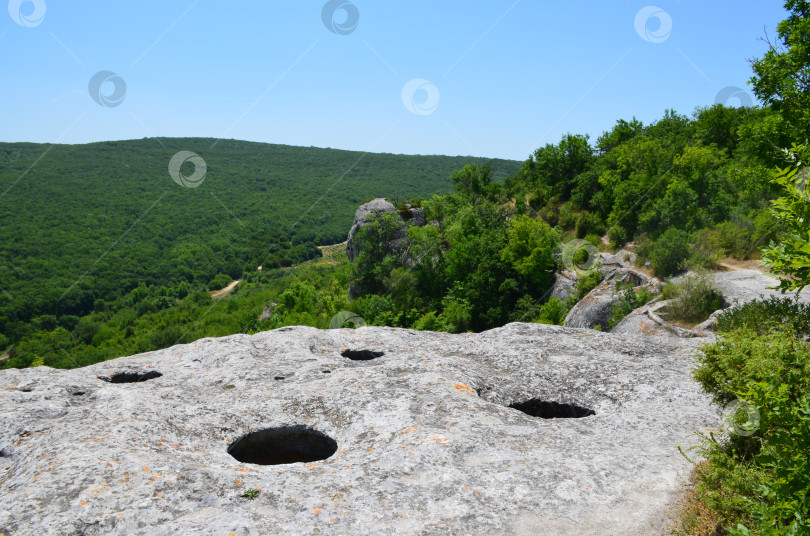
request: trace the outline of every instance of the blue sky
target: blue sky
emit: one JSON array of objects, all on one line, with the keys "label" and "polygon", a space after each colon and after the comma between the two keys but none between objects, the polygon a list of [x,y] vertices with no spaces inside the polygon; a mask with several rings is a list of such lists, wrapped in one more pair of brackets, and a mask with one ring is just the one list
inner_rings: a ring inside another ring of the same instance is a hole
[{"label": "blue sky", "polygon": [[[785,15],[781,1],[610,0],[569,2],[531,0],[435,1],[305,0],[218,2],[213,0],[107,1],[10,0],[8,10],[0,10],[0,108],[0,140],[72,143],[150,137],[198,136],[392,153],[469,155],[525,159],[535,147],[558,141],[565,132],[590,134],[593,140],[620,118],[654,121],[668,108],[690,115],[696,106],[712,105],[723,88],[738,87],[750,92],[748,59],[764,53],[764,27],[772,34]],[[99,71],[109,71],[94,91],[88,85]]]}]

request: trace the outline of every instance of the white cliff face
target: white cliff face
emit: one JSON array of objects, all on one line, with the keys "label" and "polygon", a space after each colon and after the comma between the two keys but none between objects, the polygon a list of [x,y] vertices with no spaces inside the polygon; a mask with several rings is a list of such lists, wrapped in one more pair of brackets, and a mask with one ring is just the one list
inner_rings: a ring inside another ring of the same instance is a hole
[{"label": "white cliff face", "polygon": [[[325,331],[300,327],[202,341],[68,371],[42,368],[0,371],[0,534],[30,535],[321,534],[665,534],[667,514],[692,466],[677,450],[696,442],[693,434],[718,425],[717,412],[690,377],[695,340],[648,338],[534,324],[512,324],[485,333],[455,335],[388,328]],[[259,494],[252,500],[241,495],[254,488]]]}]

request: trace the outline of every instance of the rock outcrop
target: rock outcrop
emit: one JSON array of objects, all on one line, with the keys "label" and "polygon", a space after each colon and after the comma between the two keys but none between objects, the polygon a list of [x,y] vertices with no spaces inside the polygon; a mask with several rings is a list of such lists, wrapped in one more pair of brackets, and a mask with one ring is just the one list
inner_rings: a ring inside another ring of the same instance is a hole
[{"label": "rock outcrop", "polygon": [[[601,253],[598,268],[603,275],[603,283],[592,290],[579,301],[568,313],[564,322],[564,326],[579,328],[608,328],[614,305],[621,299],[622,291],[617,289],[617,285],[623,288],[630,287],[638,291],[642,287],[655,293],[660,282],[657,278],[652,277],[631,268],[635,255],[622,250],[613,255]],[[565,289],[564,280],[558,277],[554,289],[558,286]]]},{"label": "rock outcrop", "polygon": [[[347,255],[350,262],[354,262],[362,250],[362,241],[357,235],[362,228],[387,213],[395,212],[399,215],[399,220],[407,224],[401,224],[391,232],[384,247],[387,251],[401,253],[403,265],[409,266],[414,262],[407,251],[407,225],[422,226],[427,224],[423,209],[413,208],[407,204],[405,209],[400,210],[383,198],[376,198],[371,201],[362,205],[357,209],[354,220],[347,239],[346,246]],[[357,285],[349,285],[349,298],[353,299],[365,293],[365,289]]]},{"label": "rock outcrop", "polygon": [[[714,288],[722,294],[727,307],[713,312],[708,319],[690,329],[679,327],[665,320],[663,316],[669,301],[654,301],[639,308],[629,314],[611,330],[612,333],[623,334],[637,334],[670,337],[690,337],[713,338],[718,316],[725,310],[757,300],[767,299],[771,297],[797,299],[795,292],[782,293],[774,289],[779,284],[778,280],[755,270],[737,270],[733,271],[711,273]],[[810,303],[810,295],[803,293],[797,298],[800,303]],[[697,275],[690,272],[672,280],[677,281],[685,277],[693,277]]]},{"label": "rock outcrop", "polygon": [[359,253],[361,244],[355,238],[360,229],[386,213],[393,212],[397,210],[395,206],[383,198],[376,198],[368,202],[359,206],[356,212],[353,224],[348,235],[346,246],[347,256],[352,263]]},{"label": "rock outcrop", "polygon": [[[770,297],[789,298],[796,298],[796,292],[789,292],[784,294],[773,288],[779,285],[778,279],[766,275],[756,270],[734,270],[736,271],[720,272],[712,274],[714,281],[714,287],[723,294],[724,298],[731,306],[740,305],[759,299],[766,299]],[[810,303],[810,293],[802,292],[797,300],[802,303]]]},{"label": "rock outcrop", "polygon": [[210,339],[72,370],[34,369],[0,371],[0,534],[31,535],[319,534],[638,535],[666,533],[667,514],[693,466],[677,451],[697,441],[693,434],[719,425],[717,411],[690,377],[695,340],[653,339],[534,324],[512,324],[485,333],[455,335],[385,328],[319,330],[300,327]]},{"label": "rock outcrop", "polygon": [[[346,249],[349,260],[353,262],[359,254],[363,244],[357,239],[357,233],[365,226],[388,212],[397,212],[403,221],[410,221],[413,226],[424,226],[427,222],[423,210],[418,208],[412,208],[408,205],[406,209],[400,210],[383,198],[376,198],[359,206],[355,214],[354,221],[347,238]],[[400,246],[399,242],[405,238],[406,231],[403,226],[392,238],[392,242],[387,246],[393,250]]]}]

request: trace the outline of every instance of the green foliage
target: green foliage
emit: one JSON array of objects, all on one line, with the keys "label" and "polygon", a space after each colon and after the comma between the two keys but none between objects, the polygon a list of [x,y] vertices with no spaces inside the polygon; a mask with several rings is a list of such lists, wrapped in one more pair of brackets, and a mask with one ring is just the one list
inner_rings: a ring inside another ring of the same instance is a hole
[{"label": "green foliage", "polygon": [[579,275],[576,286],[576,292],[571,296],[563,300],[553,296],[549,298],[546,302],[539,307],[533,317],[535,322],[546,324],[562,325],[568,313],[574,305],[602,282],[603,275],[595,266],[593,268]]},{"label": "green foliage", "polygon": [[215,276],[207,285],[208,290],[217,290],[221,289],[225,287],[231,283],[232,279],[229,275],[220,273]]},{"label": "green foliage", "polygon": [[259,497],[260,493],[261,492],[257,489],[250,489],[243,493],[243,494],[239,496],[248,500],[253,500]]},{"label": "green foliage", "polygon": [[[379,154],[223,140],[213,146],[214,139],[182,138],[162,140],[163,147],[152,139],[55,146],[26,143],[0,143],[0,191],[6,192],[0,212],[0,330],[13,344],[37,330],[52,331],[55,326],[34,326],[31,320],[42,315],[84,317],[130,299],[139,303],[138,316],[161,311],[174,306],[166,298],[182,299],[190,293],[208,286],[223,288],[221,273],[233,280],[262,266],[264,270],[287,267],[321,256],[316,245],[344,242],[358,204],[365,198],[387,195],[403,199],[452,191],[451,173],[469,163],[485,167],[489,160],[482,158]],[[208,175],[198,189],[183,188],[171,180],[165,166],[178,150],[193,150],[207,161]],[[518,162],[494,160],[488,173],[493,185],[518,169]],[[166,295],[141,305],[139,296],[126,294],[142,285],[141,294],[148,287],[166,288]]]},{"label": "green foliage", "polygon": [[746,535],[753,534],[792,535],[808,533],[807,519],[810,514],[810,472],[807,467],[810,451],[810,345],[804,342],[790,326],[779,323],[779,315],[764,324],[759,323],[753,328],[748,325],[763,320],[763,311],[769,309],[778,315],[788,309],[784,302],[776,301],[751,307],[747,312],[734,313],[738,321],[731,324],[721,322],[722,336],[713,344],[706,346],[699,355],[694,377],[719,404],[741,399],[753,411],[737,411],[732,422],[737,424],[728,437],[711,434],[703,437],[700,451],[707,461],[697,469],[697,496],[714,514],[720,526],[730,534]]},{"label": "green foliage", "polygon": [[752,301],[738,307],[729,308],[717,316],[717,330],[721,332],[729,332],[744,328],[755,331],[760,334],[780,325],[789,326],[791,330],[801,336],[810,336],[810,305],[799,303],[788,298],[771,297],[766,299]]},{"label": "green foliage", "polygon": [[565,302],[556,297],[552,296],[540,309],[536,322],[543,324],[562,325],[567,314],[573,304],[569,305]]},{"label": "green foliage", "polygon": [[627,233],[626,229],[622,226],[618,224],[614,224],[609,228],[607,232],[610,243],[612,248],[617,249],[624,245],[627,241]]},{"label": "green foliage", "polygon": [[808,92],[808,68],[810,62],[810,4],[807,0],[787,0],[784,5],[790,15],[777,26],[777,39],[775,43],[768,41],[769,49],[763,57],[752,61],[753,76],[750,81],[757,96],[764,102],[771,105],[794,129],[805,138],[799,141],[805,141],[807,133],[810,129],[810,92]]},{"label": "green foliage", "polygon": [[541,220],[536,220],[524,215],[518,216],[513,220],[508,232],[508,242],[501,252],[501,260],[511,263],[516,271],[539,288],[548,288],[552,284],[557,265],[554,253],[560,242],[560,235],[547,224]]},{"label": "green foliage", "polygon": [[655,275],[661,277],[673,275],[682,269],[684,260],[688,257],[691,250],[688,233],[679,229],[674,228],[670,228],[663,233],[657,241],[650,257],[650,259]]},{"label": "green foliage", "polygon": [[661,294],[663,299],[672,300],[663,313],[667,320],[693,325],[704,321],[714,312],[723,308],[725,304],[722,294],[715,289],[713,279],[710,275],[685,276],[676,281],[664,286]]},{"label": "green foliage", "polygon": [[654,296],[647,288],[641,288],[637,290],[630,286],[622,290],[619,299],[612,304],[608,324],[609,331],[621,322],[628,314],[652,300]]},{"label": "green foliage", "polygon": [[773,216],[788,229],[788,235],[779,243],[771,242],[768,247],[763,249],[763,258],[773,271],[781,275],[779,287],[783,290],[796,290],[800,292],[805,286],[810,285],[810,195],[808,174],[810,161],[810,146],[794,146],[790,154],[794,161],[792,166],[781,170],[773,180],[783,188],[783,196],[773,201]]},{"label": "green foliage", "polygon": [[580,275],[577,282],[577,291],[576,296],[579,301],[581,299],[600,284],[604,276],[595,266],[593,268]]}]

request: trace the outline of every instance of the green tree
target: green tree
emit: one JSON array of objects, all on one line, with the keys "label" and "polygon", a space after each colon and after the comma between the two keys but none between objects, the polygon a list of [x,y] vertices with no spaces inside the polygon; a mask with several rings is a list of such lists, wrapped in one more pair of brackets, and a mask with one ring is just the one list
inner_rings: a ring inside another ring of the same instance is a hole
[{"label": "green tree", "polygon": [[800,291],[810,283],[810,192],[808,192],[808,163],[810,163],[810,149],[806,146],[794,146],[791,154],[794,160],[793,165],[780,171],[773,181],[782,187],[784,192],[783,196],[773,201],[773,215],[788,231],[788,236],[779,243],[771,242],[768,247],[762,249],[763,258],[773,271],[780,274],[780,288],[783,292],[789,290]]},{"label": "green tree", "polygon": [[651,256],[651,263],[655,274],[659,277],[673,275],[681,269],[690,252],[689,235],[684,231],[674,228],[670,228],[662,234],[656,243],[655,248]]},{"label": "green tree", "polygon": [[541,220],[536,220],[524,215],[519,215],[513,221],[508,233],[508,244],[501,252],[501,259],[512,264],[516,271],[526,278],[542,292],[552,284],[557,264],[553,254],[560,243],[559,233],[555,231],[547,224]]},{"label": "green tree", "polygon": [[787,0],[783,6],[791,14],[778,25],[776,42],[771,42],[769,37],[764,38],[770,48],[763,57],[751,61],[754,74],[750,81],[757,96],[764,102],[772,105],[795,130],[801,141],[807,141],[807,134],[810,130],[810,0]]}]

